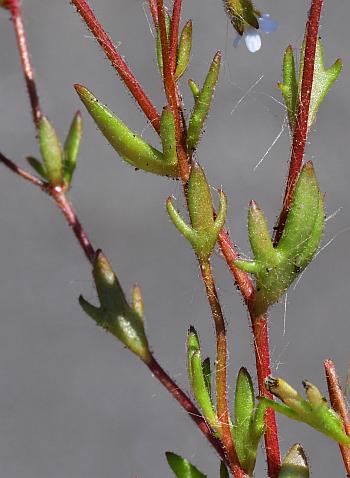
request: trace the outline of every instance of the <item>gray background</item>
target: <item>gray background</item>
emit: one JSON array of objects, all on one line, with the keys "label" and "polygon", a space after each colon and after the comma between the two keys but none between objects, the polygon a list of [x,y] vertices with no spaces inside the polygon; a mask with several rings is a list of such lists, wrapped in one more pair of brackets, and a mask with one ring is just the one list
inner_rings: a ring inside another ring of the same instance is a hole
[{"label": "gray background", "polygon": [[[81,311],[76,299],[81,292],[90,300],[96,299],[88,264],[57,208],[39,191],[2,168],[0,172],[1,276],[0,299],[0,476],[6,478],[163,478],[171,475],[164,458],[165,450],[173,450],[191,459],[210,477],[218,476],[218,459],[188,418],[137,359],[92,323]],[[168,219],[164,207],[164,198],[173,193],[182,204],[179,184],[139,172],[120,162],[84,110],[85,134],[71,198],[95,246],[105,250],[127,291],[136,280],[143,286],[148,333],[155,355],[176,380],[187,390],[184,341],[189,323],[197,326],[205,352],[214,355],[213,328],[193,254]],[[253,168],[279,133],[285,114],[276,84],[281,77],[281,58],[287,43],[301,44],[308,2],[304,0],[284,1],[262,0],[256,5],[280,21],[279,32],[263,38],[263,49],[256,55],[249,54],[243,45],[235,50],[231,45],[234,34],[225,17],[220,0],[185,1],[183,19],[194,19],[194,43],[189,75],[201,83],[214,51],[223,50],[224,64],[213,107],[198,154],[213,186],[222,185],[230,200],[228,226],[242,251],[249,253],[246,230],[247,203],[252,198],[258,200],[272,224],[279,209],[290,146],[287,128],[262,165],[253,173]],[[275,307],[270,321],[273,371],[300,388],[302,379],[307,378],[326,390],[322,361],[330,355],[345,378],[349,358],[349,232],[344,232],[307,270],[296,291],[289,293],[285,335],[283,324],[283,304]],[[43,108],[63,137],[75,110],[81,107],[71,84],[81,81],[143,136],[153,141],[154,135],[68,1],[25,0],[24,12]],[[349,33],[350,3],[340,0],[326,2],[321,28],[327,65],[339,55],[345,62],[344,72],[323,105],[306,154],[315,161],[318,177],[326,197],[328,215],[342,206],[342,212],[328,222],[323,244],[350,225],[349,164]],[[11,25],[5,12],[0,12],[0,84],[0,125],[1,151],[24,164],[22,157],[38,154]],[[153,40],[139,0],[94,0],[95,11],[159,108],[164,104],[156,69]],[[230,341],[229,376],[232,397],[234,376],[243,363],[254,373],[251,336],[244,308],[221,257],[214,258],[216,276],[227,320]],[[312,463],[314,477],[344,477],[338,446],[303,425],[279,419],[282,451],[297,441],[303,442]],[[256,476],[264,476],[265,463],[261,452]],[[263,78],[237,107],[239,100],[262,74]]]}]

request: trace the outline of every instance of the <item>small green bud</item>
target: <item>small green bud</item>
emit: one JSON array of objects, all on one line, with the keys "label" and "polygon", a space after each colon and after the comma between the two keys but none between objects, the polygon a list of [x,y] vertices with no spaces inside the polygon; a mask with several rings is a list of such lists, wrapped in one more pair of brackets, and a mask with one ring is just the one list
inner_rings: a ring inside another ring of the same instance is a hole
[{"label": "small green bud", "polygon": [[96,307],[88,302],[80,295],[79,302],[85,312],[100,326],[119,339],[123,344],[147,363],[151,357],[142,319],[137,311],[128,304],[120,284],[107,259],[101,251],[97,252],[93,271],[93,275],[100,304],[100,307]]},{"label": "small green bud", "polygon": [[64,183],[67,189],[69,188],[71,183],[76,166],[80,147],[83,126],[82,122],[82,118],[80,112],[77,112],[72,121],[64,146]]},{"label": "small green bud", "polygon": [[61,144],[54,128],[45,116],[43,116],[40,121],[39,126],[39,139],[40,149],[45,167],[45,171],[47,179],[52,186],[56,186],[61,185],[63,173],[63,154]]},{"label": "small green bud", "polygon": [[255,8],[251,0],[224,0],[225,9],[228,16],[233,26],[239,35],[243,35],[243,34],[247,27],[251,26],[257,29],[259,28],[258,18],[260,14]]},{"label": "small green bud", "polygon": [[219,74],[221,61],[221,53],[217,52],[215,55],[210,67],[203,86],[199,93],[192,112],[189,122],[187,136],[187,149],[191,152],[196,149],[203,129],[204,124],[210,109],[211,104]]},{"label": "small green bud", "polygon": [[30,166],[34,169],[36,173],[42,177],[43,179],[47,180],[46,170],[45,169],[45,165],[42,163],[37,159],[33,157],[27,157],[26,159]]},{"label": "small green bud", "polygon": [[185,72],[189,63],[192,45],[192,22],[190,19],[185,25],[182,31],[179,42],[179,46],[177,60],[177,65],[175,73],[175,80],[177,81]]},{"label": "small green bud", "polygon": [[224,225],[226,219],[227,205],[226,197],[222,191],[219,192],[220,196],[220,205],[216,219],[214,221],[212,200],[209,186],[203,170],[196,162],[192,164],[188,187],[188,206],[192,227],[188,226],[181,217],[174,207],[170,198],[168,198],[166,205],[168,213],[174,224],[183,235],[188,239],[197,255],[200,259],[205,260],[209,258],[214,248],[221,230]]},{"label": "small green bud", "polygon": [[176,454],[171,452],[166,452],[166,458],[169,465],[171,469],[174,473],[177,478],[208,478],[202,473],[193,465],[187,460]]},{"label": "small green bud", "polygon": [[333,409],[328,407],[326,399],[321,394],[316,386],[307,381],[303,382],[307,396],[307,401],[284,380],[279,378],[268,377],[265,384],[267,389],[281,400],[283,403],[278,403],[263,397],[259,399],[263,405],[283,414],[292,419],[303,422],[339,443],[350,447],[350,438],[344,431],[341,419]]},{"label": "small green bud", "polygon": [[211,398],[211,377],[212,379],[211,365],[210,358],[208,357],[202,361],[202,368],[204,376],[206,387],[209,395]]},{"label": "small green bud", "polygon": [[189,79],[188,82],[188,84],[192,93],[195,103],[198,99],[200,94],[200,89],[196,83],[193,80]]},{"label": "small green bud", "polygon": [[301,172],[296,187],[293,199],[287,218],[284,231],[277,247],[273,247],[264,215],[255,202],[251,203],[248,216],[248,228],[249,238],[255,261],[236,260],[235,265],[241,269],[256,276],[256,291],[254,299],[254,307],[257,314],[265,313],[268,307],[276,302],[286,291],[290,285],[302,271],[312,260],[319,246],[323,231],[324,223],[324,203],[312,163],[307,162]]},{"label": "small green bud", "polygon": [[138,314],[141,319],[143,319],[144,311],[144,303],[142,293],[142,291],[139,285],[135,284],[133,287],[132,294],[132,304],[134,311]]},{"label": "small green bud", "polygon": [[177,165],[166,162],[162,153],[150,145],[132,131],[117,117],[105,106],[98,101],[89,90],[80,85],[75,85],[76,90],[91,116],[102,133],[121,158],[136,168],[144,169],[142,170],[163,176],[178,177]]},{"label": "small green bud", "polygon": [[310,475],[308,462],[302,446],[299,444],[294,444],[287,453],[282,463],[278,478],[309,478]]}]

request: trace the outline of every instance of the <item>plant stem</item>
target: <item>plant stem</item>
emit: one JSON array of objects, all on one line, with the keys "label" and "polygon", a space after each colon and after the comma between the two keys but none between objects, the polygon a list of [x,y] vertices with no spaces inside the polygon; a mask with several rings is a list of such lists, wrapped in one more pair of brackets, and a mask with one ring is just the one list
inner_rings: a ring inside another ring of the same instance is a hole
[{"label": "plant stem", "polygon": [[227,397],[227,348],[226,329],[224,319],[215,284],[210,264],[209,260],[199,260],[200,270],[205,287],[214,322],[216,333],[217,346],[216,367],[216,390],[217,412],[221,431],[220,435],[228,455],[228,456],[234,476],[238,477],[242,471],[239,465],[238,459],[233,442],[230,425],[230,420]]},{"label": "plant stem", "polygon": [[[238,286],[248,308],[251,321],[251,326],[254,339],[254,347],[259,390],[260,395],[265,396],[273,400],[274,398],[271,393],[266,390],[265,385],[265,378],[271,373],[267,317],[266,315],[255,317],[253,309],[254,291],[254,285],[249,275],[238,269],[234,266],[234,261],[239,257],[229,237],[227,232],[223,229],[220,234],[219,239],[220,246],[229,267]],[[266,431],[264,436],[266,455],[269,477],[274,478],[278,476],[280,465],[280,452],[276,419],[275,413],[272,409],[268,409],[265,414],[265,421]]]},{"label": "plant stem", "polygon": [[6,157],[0,152],[0,162],[1,162],[8,168],[16,174],[24,179],[45,191],[47,187],[46,183],[20,167],[15,163]]},{"label": "plant stem", "polygon": [[179,403],[188,414],[207,439],[216,450],[224,461],[229,464],[227,459],[226,452],[220,441],[215,435],[206,422],[201,413],[189,398],[169,376],[152,355],[150,362],[146,364],[152,373]]},{"label": "plant stem", "polygon": [[177,53],[178,45],[179,27],[181,11],[182,4],[182,0],[174,0],[172,16],[171,25],[170,35],[169,54],[169,60],[170,68],[173,74],[175,73],[176,67]]},{"label": "plant stem", "polygon": [[[342,420],[345,433],[350,437],[350,420],[345,398],[343,393],[339,382],[339,378],[336,371],[335,365],[332,360],[329,359],[324,361],[324,367],[325,369],[330,399],[332,407],[338,414]],[[349,448],[344,445],[339,444],[339,446],[342,456],[345,468],[347,473],[347,477],[350,477],[350,452]]]},{"label": "plant stem", "polygon": [[96,39],[99,43],[107,57],[127,87],[158,134],[160,131],[160,118],[157,111],[143,90],[141,86],[121,56],[91,9],[86,0],[71,0],[77,9],[77,10]]},{"label": "plant stem", "polygon": [[158,26],[158,21],[157,4],[157,0],[148,0],[148,2],[150,10],[153,20],[154,24],[157,29]]},{"label": "plant stem", "polygon": [[241,270],[234,266],[234,261],[239,258],[238,254],[235,249],[235,248],[230,239],[228,232],[222,229],[219,236],[219,241],[220,247],[228,266],[232,273],[235,281],[245,301],[248,301],[252,299],[254,292],[254,286],[252,281],[249,275],[245,272]]},{"label": "plant stem", "polygon": [[176,143],[180,176],[184,185],[187,183],[189,176],[190,170],[188,157],[184,147],[184,142],[181,115],[181,107],[174,78],[174,73],[172,70],[170,62],[170,48],[166,28],[166,24],[164,4],[163,0],[157,0],[158,23],[160,35],[162,51],[164,88],[168,103],[174,116],[176,137]]},{"label": "plant stem", "polygon": [[284,197],[282,209],[277,223],[274,242],[277,244],[281,238],[288,213],[293,197],[295,188],[302,165],[308,133],[308,125],[309,109],[311,97],[314,73],[314,66],[321,10],[322,10],[323,0],[312,0],[309,16],[306,29],[305,42],[305,53],[300,97],[294,131],[291,156],[288,175]]},{"label": "plant stem", "polygon": [[[257,375],[260,395],[268,398],[274,400],[274,398],[270,392],[265,389],[265,380],[271,373],[269,345],[268,324],[267,315],[254,316],[253,308],[248,306],[251,320],[251,325],[253,333]],[[280,451],[277,426],[275,412],[269,408],[265,414],[265,422],[266,430],[264,436],[267,463],[268,467],[268,476],[271,478],[277,478],[279,473],[280,465]]]},{"label": "plant stem", "polygon": [[31,63],[26,34],[23,23],[21,5],[20,0],[6,0],[6,1],[4,6],[10,11],[11,17],[15,32],[23,72],[30,101],[32,114],[34,124],[37,129],[42,115],[39,99],[36,86],[34,72]]}]

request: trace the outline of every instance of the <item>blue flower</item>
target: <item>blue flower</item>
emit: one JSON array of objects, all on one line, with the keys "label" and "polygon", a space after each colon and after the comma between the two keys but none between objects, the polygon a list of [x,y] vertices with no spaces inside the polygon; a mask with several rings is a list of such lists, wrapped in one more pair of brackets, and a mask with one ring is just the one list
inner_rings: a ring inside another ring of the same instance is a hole
[{"label": "blue flower", "polygon": [[247,27],[242,35],[238,34],[234,40],[233,46],[237,48],[240,43],[243,37],[248,50],[253,53],[259,51],[261,47],[261,38],[260,33],[272,33],[278,29],[278,22],[274,20],[270,19],[270,15],[266,13],[261,15],[258,19],[259,25],[259,30],[251,26]]}]

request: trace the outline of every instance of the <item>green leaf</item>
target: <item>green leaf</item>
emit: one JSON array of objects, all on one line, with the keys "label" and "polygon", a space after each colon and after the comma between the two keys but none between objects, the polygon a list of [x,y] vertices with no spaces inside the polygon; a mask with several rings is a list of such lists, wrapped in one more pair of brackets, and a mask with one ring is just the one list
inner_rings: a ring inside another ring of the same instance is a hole
[{"label": "green leaf", "polygon": [[254,389],[251,377],[246,369],[242,367],[239,372],[236,383],[235,400],[235,422],[233,432],[235,446],[239,461],[244,470],[249,474],[253,473],[256,459],[256,450],[251,450],[251,430],[253,422],[255,401]]},{"label": "green leaf", "polygon": [[163,176],[178,177],[177,165],[171,164],[166,162],[162,153],[147,143],[142,138],[132,131],[117,117],[105,106],[99,102],[88,89],[80,85],[75,85],[75,89],[98,127],[107,140],[120,156],[124,160],[136,168],[149,172]]},{"label": "green leaf", "polygon": [[35,171],[38,174],[44,179],[47,180],[47,178],[44,164],[40,162],[40,161],[33,157],[26,157],[26,159],[29,164]]},{"label": "green leaf", "polygon": [[53,186],[61,185],[63,173],[63,156],[61,144],[54,128],[45,116],[43,116],[40,121],[39,126],[39,139],[40,149],[45,167],[46,176],[50,184]]},{"label": "green leaf", "polygon": [[199,339],[194,327],[190,327],[188,335],[187,344],[188,372],[190,384],[197,402],[204,416],[211,427],[215,429],[218,425],[218,422],[216,414],[214,410],[204,373],[202,364]]},{"label": "green leaf", "polygon": [[[324,62],[323,47],[320,39],[318,39],[316,49],[313,84],[309,111],[308,126],[309,127],[314,123],[319,108],[330,88],[340,75],[342,68],[342,62],[339,58],[335,62],[329,69],[325,69]],[[304,41],[301,49],[299,75],[299,91],[300,93],[303,73],[305,49],[305,41]]]},{"label": "green leaf", "polygon": [[135,284],[133,287],[132,294],[132,305],[134,310],[138,315],[141,319],[143,319],[144,311],[144,303],[141,289],[139,285]]},{"label": "green leaf", "polygon": [[143,321],[138,312],[128,304],[121,286],[108,261],[101,251],[97,252],[93,271],[93,275],[98,296],[100,303],[100,308],[89,303],[80,295],[79,302],[84,311],[100,326],[120,340],[123,344],[147,363],[151,358],[147,338],[145,333]]},{"label": "green leaf", "polygon": [[324,223],[324,203],[312,163],[308,161],[303,168],[299,177],[290,209],[287,218],[283,234],[277,247],[273,247],[263,213],[253,201],[249,210],[248,223],[249,238],[254,257],[254,261],[236,260],[235,265],[241,269],[256,276],[256,293],[254,299],[254,309],[257,314],[265,313],[269,306],[275,303],[286,291],[291,284],[303,270],[312,260],[319,246],[323,231]]},{"label": "green leaf", "polygon": [[287,110],[290,128],[292,132],[294,129],[297,112],[299,101],[299,92],[294,57],[293,50],[291,45],[289,45],[286,50],[284,55],[283,68],[283,83],[277,83],[282,93]]},{"label": "green leaf", "polygon": [[225,223],[227,210],[227,202],[225,194],[219,190],[220,200],[220,204],[216,219],[214,221],[212,200],[209,186],[203,170],[195,161],[192,165],[188,186],[188,206],[192,227],[187,224],[173,206],[171,198],[168,198],[166,205],[168,214],[177,228],[186,238],[191,244],[195,252],[200,259],[205,260],[210,256],[214,248],[221,230]]},{"label": "green leaf", "polygon": [[189,121],[187,137],[187,149],[190,151],[194,151],[197,147],[203,128],[206,119],[210,108],[215,88],[218,78],[220,69],[221,57],[221,53],[217,52],[210,66],[206,79],[195,103],[194,108]]},{"label": "green leaf", "polygon": [[64,146],[64,182],[68,189],[71,183],[76,166],[79,152],[82,135],[83,124],[82,123],[82,118],[80,112],[77,112],[72,121]]},{"label": "green leaf", "polygon": [[302,396],[285,381],[281,378],[268,377],[266,384],[267,389],[281,400],[283,404],[277,403],[264,397],[260,399],[265,405],[295,420],[303,422],[339,443],[350,447],[350,437],[344,432],[341,419],[333,409],[328,407],[327,401],[321,394],[316,386],[307,381],[303,382],[307,396],[307,400],[304,400]]},{"label": "green leaf", "polygon": [[282,463],[278,478],[309,478],[310,475],[308,462],[302,446],[299,444],[294,444],[287,453]]},{"label": "green leaf", "polygon": [[167,452],[166,455],[167,462],[177,478],[206,478],[206,476],[202,473],[193,465],[187,460],[176,454],[171,452]]},{"label": "green leaf", "polygon": [[177,158],[176,142],[175,123],[174,117],[172,112],[169,107],[165,107],[162,113],[160,127],[160,135],[162,143],[163,151],[164,162],[172,167],[177,168],[178,159]]},{"label": "green leaf", "polygon": [[175,79],[176,81],[183,75],[187,68],[190,58],[191,51],[192,45],[192,22],[190,19],[185,25],[182,31],[179,42],[179,46],[177,60],[177,65],[175,73]]}]

